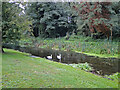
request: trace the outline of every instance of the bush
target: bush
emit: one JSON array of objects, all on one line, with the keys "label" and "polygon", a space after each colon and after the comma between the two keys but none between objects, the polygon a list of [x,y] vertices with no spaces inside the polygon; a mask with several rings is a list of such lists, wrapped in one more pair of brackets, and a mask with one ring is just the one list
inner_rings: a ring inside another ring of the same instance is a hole
[{"label": "bush", "polygon": [[71,66],[75,68],[80,68],[82,70],[88,71],[92,71],[93,69],[87,62],[85,63],[73,64],[68,64]]},{"label": "bush", "polygon": [[120,73],[116,72],[118,73],[116,73],[112,75],[105,75],[105,77],[106,77],[113,80],[118,80],[120,76]]}]

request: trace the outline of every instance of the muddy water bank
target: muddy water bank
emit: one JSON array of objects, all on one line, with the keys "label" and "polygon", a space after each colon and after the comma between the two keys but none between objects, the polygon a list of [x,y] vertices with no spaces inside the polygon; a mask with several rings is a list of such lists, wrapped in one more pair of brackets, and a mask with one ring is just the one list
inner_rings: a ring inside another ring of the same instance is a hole
[{"label": "muddy water bank", "polygon": [[48,58],[46,57],[52,54],[53,55],[53,59],[51,60],[58,62],[60,61],[57,59],[57,55],[61,54],[62,56],[61,55],[62,59],[61,57],[61,63],[71,64],[76,63],[76,64],[79,63],[84,63],[86,62],[90,64],[90,66],[91,66],[96,70],[94,71],[99,71],[100,73],[100,74],[104,75],[108,75],[118,72],[120,72],[118,68],[119,68],[120,59],[116,58],[103,58],[92,56],[87,55],[82,53],[71,52],[65,51],[61,51],[49,49],[42,48],[28,47],[20,47],[18,46],[13,48],[11,47],[7,47],[5,48],[10,48],[18,50],[23,52],[30,53],[30,54],[44,58]]}]

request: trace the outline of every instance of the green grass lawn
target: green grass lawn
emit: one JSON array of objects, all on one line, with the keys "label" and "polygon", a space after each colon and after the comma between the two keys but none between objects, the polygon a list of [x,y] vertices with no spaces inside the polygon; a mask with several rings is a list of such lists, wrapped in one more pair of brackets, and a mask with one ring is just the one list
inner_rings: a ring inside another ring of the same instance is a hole
[{"label": "green grass lawn", "polygon": [[29,54],[19,52],[14,50],[9,49],[5,49],[4,48],[5,52],[2,56],[2,80],[3,88],[116,88],[118,87],[118,83],[119,82],[106,79],[88,72],[82,71],[84,70],[77,69],[67,65],[56,62],[51,61],[41,58],[33,58],[29,56]]},{"label": "green grass lawn", "polygon": [[1,90],[2,86],[2,53],[0,51],[0,90]]}]

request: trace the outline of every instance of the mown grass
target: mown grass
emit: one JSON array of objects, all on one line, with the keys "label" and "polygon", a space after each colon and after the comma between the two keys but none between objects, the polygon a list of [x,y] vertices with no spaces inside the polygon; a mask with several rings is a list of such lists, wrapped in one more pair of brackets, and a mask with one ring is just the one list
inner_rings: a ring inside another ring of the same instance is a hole
[{"label": "mown grass", "polygon": [[0,50],[0,90],[2,89],[2,54]]},{"label": "mown grass", "polygon": [[33,58],[29,56],[29,54],[19,52],[14,50],[9,49],[5,49],[4,48],[5,52],[2,56],[2,80],[3,88],[117,88],[118,86],[118,82],[116,81],[109,80],[93,74],[79,69],[74,68],[70,66],[66,65],[60,63],[47,60],[43,58]]},{"label": "mown grass", "polygon": [[75,36],[71,36],[69,40],[67,40],[63,37],[64,38],[51,38],[45,39],[37,37],[39,38],[33,38],[23,39],[20,41],[20,45],[23,46],[33,46],[43,48],[47,48],[61,50],[72,51],[86,54],[95,56],[107,58],[108,57],[113,57],[118,58],[119,54],[118,47],[120,43],[115,40],[111,41],[109,39],[109,41],[105,39],[99,39],[95,40],[90,37],[79,36],[73,35]]}]

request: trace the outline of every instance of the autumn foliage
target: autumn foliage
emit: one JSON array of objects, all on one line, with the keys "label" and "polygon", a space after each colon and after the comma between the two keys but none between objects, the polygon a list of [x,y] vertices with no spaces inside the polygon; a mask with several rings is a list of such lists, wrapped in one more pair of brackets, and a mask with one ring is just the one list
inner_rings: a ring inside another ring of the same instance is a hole
[{"label": "autumn foliage", "polygon": [[[104,22],[104,20],[110,20],[110,14],[109,10],[105,7],[107,5],[108,6],[112,3],[108,2],[94,2],[94,4],[92,4],[89,2],[82,2],[79,4],[79,8],[77,5],[73,5],[73,7],[78,13],[80,17],[84,20],[88,20],[88,23],[87,23],[89,27],[89,29],[93,34],[95,31],[95,30],[99,32],[101,32],[106,35],[109,40],[110,35],[112,40],[112,31],[110,27],[111,26],[112,26],[111,24],[109,25]],[[93,13],[93,16],[90,16],[91,12]]]}]

